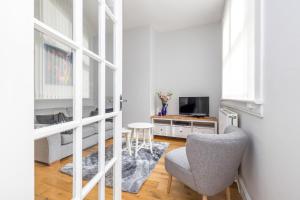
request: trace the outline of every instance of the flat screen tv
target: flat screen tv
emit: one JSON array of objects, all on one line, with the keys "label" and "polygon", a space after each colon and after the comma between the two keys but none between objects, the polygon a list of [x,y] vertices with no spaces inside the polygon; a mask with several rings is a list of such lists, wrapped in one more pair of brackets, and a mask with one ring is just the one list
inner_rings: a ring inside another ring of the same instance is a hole
[{"label": "flat screen tv", "polygon": [[182,115],[188,115],[202,117],[208,117],[209,115],[209,97],[179,97],[179,114]]}]

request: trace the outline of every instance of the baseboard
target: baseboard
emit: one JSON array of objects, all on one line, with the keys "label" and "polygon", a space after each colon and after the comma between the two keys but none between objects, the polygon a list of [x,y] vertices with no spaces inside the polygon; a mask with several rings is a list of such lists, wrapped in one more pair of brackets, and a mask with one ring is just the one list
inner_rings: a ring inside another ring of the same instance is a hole
[{"label": "baseboard", "polygon": [[243,200],[252,200],[252,199],[249,194],[242,178],[240,176],[238,179],[238,184],[240,189],[240,193],[242,197]]}]

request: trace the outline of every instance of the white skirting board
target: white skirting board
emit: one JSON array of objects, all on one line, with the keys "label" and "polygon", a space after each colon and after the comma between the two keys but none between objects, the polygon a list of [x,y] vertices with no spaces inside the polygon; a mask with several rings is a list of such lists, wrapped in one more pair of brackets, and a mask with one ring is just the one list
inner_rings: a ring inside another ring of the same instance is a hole
[{"label": "white skirting board", "polygon": [[244,183],[243,179],[240,177],[238,179],[238,184],[240,189],[240,193],[242,197],[243,200],[252,200],[252,199],[249,194]]}]

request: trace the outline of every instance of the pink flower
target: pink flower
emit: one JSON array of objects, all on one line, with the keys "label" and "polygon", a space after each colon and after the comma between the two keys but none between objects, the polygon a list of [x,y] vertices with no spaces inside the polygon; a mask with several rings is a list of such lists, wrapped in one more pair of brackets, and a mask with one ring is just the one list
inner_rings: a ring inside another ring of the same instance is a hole
[{"label": "pink flower", "polygon": [[164,94],[161,92],[156,93],[158,94],[158,96],[160,99],[162,103],[163,104],[167,104],[167,103],[171,98],[171,97],[173,94],[169,92],[165,94]]}]

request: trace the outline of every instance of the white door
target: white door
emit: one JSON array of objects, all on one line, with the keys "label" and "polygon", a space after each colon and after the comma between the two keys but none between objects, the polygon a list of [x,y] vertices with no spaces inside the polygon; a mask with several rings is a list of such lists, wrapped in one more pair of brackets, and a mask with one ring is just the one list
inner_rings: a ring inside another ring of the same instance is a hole
[{"label": "white door", "polygon": [[[84,199],[91,190],[98,184],[99,200],[105,200],[105,175],[108,170],[113,169],[113,196],[115,200],[121,199],[121,137],[122,112],[120,108],[120,100],[122,88],[122,0],[35,0],[34,16],[35,60],[35,121],[34,140],[39,141],[44,138],[56,135],[62,132],[72,130],[73,134],[73,199],[79,200]],[[98,172],[83,188],[82,179],[82,150],[84,146],[83,135],[83,127],[96,124],[98,134]],[[105,148],[106,120],[113,118],[113,157],[105,163]],[[62,112],[67,117],[57,123],[45,126],[41,125],[40,120],[36,117],[44,113],[57,113]]]}]

